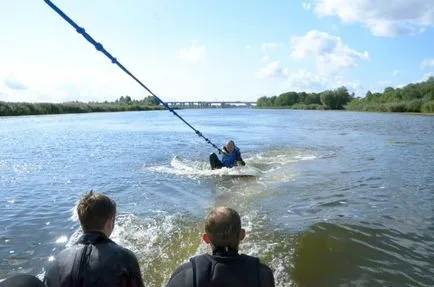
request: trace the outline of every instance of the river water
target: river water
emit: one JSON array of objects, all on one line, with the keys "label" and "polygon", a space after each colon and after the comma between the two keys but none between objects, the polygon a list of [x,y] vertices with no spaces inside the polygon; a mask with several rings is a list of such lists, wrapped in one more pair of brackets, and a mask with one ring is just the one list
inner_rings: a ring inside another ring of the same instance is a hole
[{"label": "river water", "polygon": [[[178,111],[184,118],[219,146],[232,137],[241,150],[247,166],[240,170],[209,171],[207,159],[213,149],[178,119],[166,111],[80,114],[0,118],[0,279],[19,273],[27,273],[42,276],[46,267],[59,251],[72,244],[79,235],[79,224],[72,211],[81,194],[91,189],[105,193],[117,201],[119,213],[112,239],[134,251],[138,257],[146,286],[164,286],[176,266],[195,254],[210,251],[200,239],[204,217],[211,208],[222,205],[232,207],[240,212],[247,236],[240,246],[240,252],[258,257],[272,268],[278,286],[409,286],[434,286],[434,117],[415,115],[345,112],[244,109],[198,109]],[[250,174],[256,176],[244,177],[238,174]]]}]

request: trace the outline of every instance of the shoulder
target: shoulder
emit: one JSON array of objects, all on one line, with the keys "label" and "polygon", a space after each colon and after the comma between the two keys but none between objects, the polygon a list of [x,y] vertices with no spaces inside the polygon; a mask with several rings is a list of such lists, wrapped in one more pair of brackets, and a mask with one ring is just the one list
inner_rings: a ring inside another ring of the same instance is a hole
[{"label": "shoulder", "polygon": [[188,272],[186,271],[192,270],[193,267],[190,261],[188,262],[186,262],[178,266],[173,274],[174,275],[176,275],[183,272]]},{"label": "shoulder", "polygon": [[191,262],[189,261],[184,263],[177,267],[175,271],[173,273],[166,287],[185,286],[191,286],[192,283],[193,285],[193,267]]},{"label": "shoulder", "polygon": [[55,259],[52,263],[52,266],[59,265],[69,262],[75,258],[77,253],[81,251],[83,249],[84,245],[80,244],[75,244],[71,246],[66,248],[58,253],[55,257]]},{"label": "shoulder", "polygon": [[250,260],[256,264],[259,264],[259,274],[261,281],[261,286],[268,287],[274,287],[275,285],[273,272],[270,267],[262,263],[261,263],[259,258],[243,254],[241,255],[246,259]]},{"label": "shoulder", "polygon": [[261,282],[263,283],[262,286],[271,286],[269,287],[275,286],[274,277],[273,273],[271,269],[271,268],[264,264],[260,263],[260,274]]},{"label": "shoulder", "polygon": [[264,274],[273,276],[273,272],[270,267],[262,263],[260,263],[260,270],[261,274]]},{"label": "shoulder", "polygon": [[103,248],[110,250],[110,252],[118,253],[120,255],[126,257],[135,257],[134,253],[130,250],[129,249],[119,245],[115,242],[110,239],[107,238],[106,240],[98,244],[95,244],[100,246]]},{"label": "shoulder", "polygon": [[109,240],[102,244],[105,251],[102,251],[99,258],[94,258],[97,260],[101,260],[101,258],[106,258],[106,260],[102,260],[107,266],[106,270],[110,269],[113,274],[118,274],[124,278],[124,276],[133,283],[132,287],[133,286],[139,287],[144,286],[141,274],[139,263],[136,256],[133,251],[130,250],[117,244],[111,240]]},{"label": "shoulder", "polygon": [[123,256],[130,259],[134,259],[137,260],[135,253],[129,249],[118,245],[116,243],[115,247],[116,246],[115,248],[119,250],[120,254],[121,252]]},{"label": "shoulder", "polygon": [[122,261],[123,265],[124,265],[130,268],[137,268],[139,264],[136,256],[134,252],[113,242],[114,243],[110,243],[111,247],[116,254],[116,261]]},{"label": "shoulder", "polygon": [[127,275],[130,279],[131,280],[135,282],[134,286],[141,287],[139,286],[144,286],[140,268],[139,263],[136,256],[133,251],[130,250],[124,247],[117,245],[119,248],[122,257],[121,261],[120,266],[122,266],[126,269]]},{"label": "shoulder", "polygon": [[72,265],[69,263],[74,262],[74,261],[78,253],[80,253],[84,247],[84,245],[82,244],[75,244],[73,245],[68,247],[62,250],[56,255],[54,256],[54,260],[50,263],[49,267],[50,269],[59,268],[64,269],[66,265],[67,266]]},{"label": "shoulder", "polygon": [[60,281],[60,274],[58,265],[56,260],[50,263],[44,275],[44,277],[43,282],[44,282],[46,286],[58,286]]},{"label": "shoulder", "polygon": [[61,251],[55,256],[54,260],[50,262],[44,275],[44,281],[47,286],[59,286],[61,278],[64,274],[69,272],[72,268],[73,263],[75,260],[76,255],[83,246],[78,245],[74,245]]}]

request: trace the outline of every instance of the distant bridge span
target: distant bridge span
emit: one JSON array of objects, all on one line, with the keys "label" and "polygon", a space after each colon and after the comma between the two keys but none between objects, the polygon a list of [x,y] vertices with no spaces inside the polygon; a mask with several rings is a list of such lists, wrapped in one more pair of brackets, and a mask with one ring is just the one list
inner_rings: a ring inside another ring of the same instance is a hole
[{"label": "distant bridge span", "polygon": [[170,106],[175,107],[196,108],[219,108],[240,107],[251,107],[256,106],[256,102],[250,101],[167,101],[169,102],[165,102]]}]

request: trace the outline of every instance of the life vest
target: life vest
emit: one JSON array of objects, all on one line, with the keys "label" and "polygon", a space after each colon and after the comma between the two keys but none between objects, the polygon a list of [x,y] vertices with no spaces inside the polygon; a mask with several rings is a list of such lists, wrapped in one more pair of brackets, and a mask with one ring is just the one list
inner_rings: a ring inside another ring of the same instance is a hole
[{"label": "life vest", "polygon": [[224,286],[231,287],[260,287],[260,262],[258,258],[242,254],[241,256],[237,253],[232,256],[224,256],[214,255],[214,256],[207,254],[196,256],[190,259],[193,270],[193,275],[194,287],[220,287]]},{"label": "life vest", "polygon": [[237,159],[240,158],[240,152],[239,148],[235,146],[234,149],[235,150],[231,153],[228,153],[226,149],[227,148],[224,148],[227,153],[223,153],[221,163],[226,167],[233,167],[236,163]]}]

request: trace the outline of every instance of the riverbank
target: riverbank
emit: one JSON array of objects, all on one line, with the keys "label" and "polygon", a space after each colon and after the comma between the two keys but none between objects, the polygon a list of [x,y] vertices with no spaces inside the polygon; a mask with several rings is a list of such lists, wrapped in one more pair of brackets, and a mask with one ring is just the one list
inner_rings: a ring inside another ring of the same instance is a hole
[{"label": "riverbank", "polygon": [[163,107],[156,105],[136,104],[104,103],[85,103],[79,102],[57,103],[26,103],[4,102],[0,101],[0,116],[16,116],[37,115],[60,114],[82,113],[103,112],[135,111],[143,111],[160,110],[164,109]]},{"label": "riverbank", "polygon": [[348,104],[345,108],[348,110],[358,111],[373,112],[381,112],[404,113],[434,113],[434,100],[426,100],[420,99],[395,101],[387,102],[377,102],[364,98],[362,99],[355,99],[348,103]]},{"label": "riverbank", "polygon": [[[275,109],[279,110],[284,109],[299,110],[303,110],[334,111],[349,111],[362,112],[385,113],[396,113],[414,115],[419,115],[434,116],[434,111],[431,107],[431,110],[423,111],[418,112],[418,111],[402,109],[403,110],[393,109],[389,110],[385,107],[379,106],[376,108],[367,108],[363,106],[359,106],[362,107],[358,109],[345,107],[346,108],[338,110],[330,109],[321,105],[301,105],[297,104],[293,106],[276,106],[258,107],[255,108],[259,109]],[[432,103],[427,103],[434,106],[434,102]]]},{"label": "riverbank", "polygon": [[283,93],[278,96],[266,97],[262,97],[257,100],[257,107],[262,108],[296,109],[315,110],[345,110],[371,112],[413,113],[423,113],[430,114],[434,113],[434,77],[430,76],[427,80],[417,83],[411,83],[401,88],[386,87],[382,93],[368,91],[364,98],[356,97],[354,93],[349,93],[346,87],[341,87],[335,90],[329,90],[318,93],[294,92],[289,92]]}]

